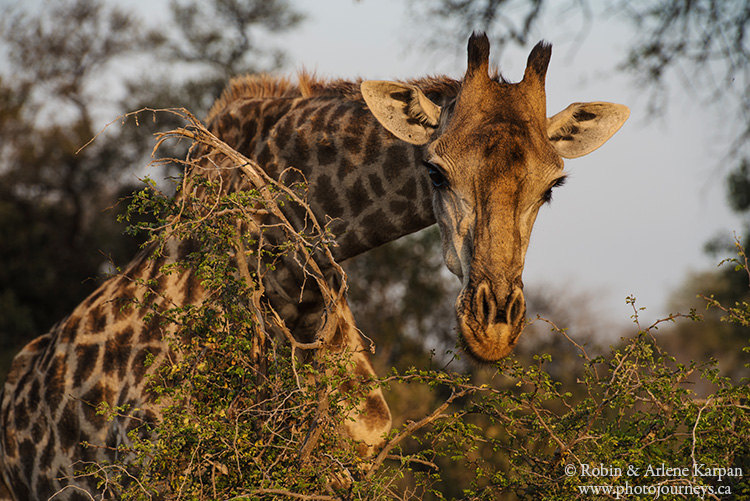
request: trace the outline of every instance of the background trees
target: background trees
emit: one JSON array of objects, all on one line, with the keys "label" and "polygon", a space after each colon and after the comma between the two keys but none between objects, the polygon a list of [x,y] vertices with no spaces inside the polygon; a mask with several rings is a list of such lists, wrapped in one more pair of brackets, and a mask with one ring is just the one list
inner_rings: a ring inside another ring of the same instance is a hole
[{"label": "background trees", "polygon": [[16,10],[6,16],[2,25],[3,46],[8,56],[8,67],[4,68],[0,90],[4,106],[0,107],[3,140],[0,146],[0,229],[2,233],[0,293],[0,350],[4,355],[23,341],[42,332],[68,312],[95,285],[85,280],[101,273],[108,254],[118,261],[133,252],[134,242],[122,239],[111,212],[102,216],[101,211],[115,203],[134,183],[126,175],[134,161],[143,157],[140,152],[112,141],[99,142],[79,155],[77,150],[96,134],[92,117],[108,104],[95,89],[101,75],[116,60],[136,53],[159,39],[142,31],[133,18],[116,9],[106,9],[98,2],[80,1],[53,5],[40,17],[32,17]]},{"label": "background trees", "polygon": [[[143,107],[187,107],[200,116],[205,113],[230,76],[243,72],[275,69],[284,55],[267,42],[269,34],[294,28],[303,17],[284,0],[259,1],[219,0],[212,2],[181,1],[172,3],[170,28],[155,29],[131,13],[102,0],[68,0],[64,2],[47,2],[44,9],[26,13],[22,3],[4,9],[0,32],[0,46],[8,58],[0,70],[0,288],[0,373],[5,374],[5,367],[18,348],[63,317],[97,286],[98,278],[113,266],[125,264],[134,254],[139,242],[122,234],[123,227],[117,224],[118,200],[132,192],[153,147],[150,131],[172,125],[167,121],[142,123],[140,127],[112,127],[101,137],[79,152],[99,131],[102,123]],[[153,71],[142,71],[149,61]]]},{"label": "background trees", "polygon": [[[138,127],[113,127],[81,152],[77,150],[97,133],[100,125],[122,113],[146,107],[184,106],[201,117],[231,75],[278,68],[285,59],[269,39],[299,26],[303,17],[289,1],[242,0],[184,1],[175,3],[158,29],[103,0],[67,0],[31,14],[17,8],[5,11],[0,32],[6,63],[0,69],[0,337],[0,353],[8,362],[16,349],[69,312],[96,285],[98,277],[115,265],[124,264],[134,253],[139,241],[124,236],[115,219],[121,208],[117,201],[132,191],[152,149],[151,130],[173,126],[168,121],[142,121]],[[576,40],[585,40],[588,26],[603,15],[621,15],[629,21],[635,40],[620,63],[650,93],[653,112],[660,113],[670,92],[667,76],[674,75],[703,101],[722,99],[738,103],[736,117],[727,117],[727,123],[738,124],[734,148],[723,158],[730,202],[739,213],[748,215],[750,180],[746,148],[750,124],[747,30],[750,2],[711,0],[571,1],[563,3],[540,0],[425,0],[414,3],[415,19],[423,19],[428,26],[419,35],[436,33],[440,42],[462,47],[468,31],[484,28],[494,39],[493,49],[540,38],[540,24],[553,15],[555,23],[544,28],[567,30]],[[475,369],[453,358],[452,299],[455,295],[453,278],[445,279],[434,228],[378,250],[349,263],[352,304],[363,332],[373,334],[380,353],[381,375],[394,365],[402,370],[425,364],[469,373]],[[723,314],[712,310],[704,323],[679,323],[666,340],[668,351],[688,360],[719,359],[719,368],[737,380],[746,373],[739,347],[747,345],[747,325],[720,321]],[[603,349],[595,345],[604,330],[620,330],[587,309],[588,299],[564,289],[528,295],[531,316],[538,312],[586,346],[592,362]],[[542,365],[562,391],[584,391],[575,381],[581,372],[579,351],[547,323],[537,320],[524,336],[536,341],[515,354],[525,367],[533,368],[534,354],[546,352],[554,355]],[[695,301],[696,293],[713,294],[729,305],[747,296],[747,276],[731,273],[730,267],[691,278],[675,295],[676,309],[704,306],[705,300]],[[391,403],[399,420],[418,418],[449,391],[443,386],[416,389],[393,384]],[[727,238],[710,242],[718,260],[729,255]],[[694,415],[700,410],[688,397],[682,401]],[[487,370],[473,376],[488,379]],[[153,62],[145,72],[143,61]]]},{"label": "background trees", "polygon": [[[100,125],[122,113],[146,107],[186,106],[200,117],[233,74],[275,69],[284,63],[284,53],[274,46],[272,35],[294,30],[304,17],[290,2],[224,0],[175,2],[158,28],[102,0],[69,0],[29,14],[19,6],[6,10],[1,32],[6,63],[0,71],[0,237],[0,310],[0,352],[7,358],[30,338],[46,330],[95,287],[97,276],[130,258],[138,244],[115,223],[119,199],[133,189],[151,150],[151,130],[172,126],[161,117],[159,124],[146,119],[136,127],[111,127],[97,140],[79,153],[78,149],[97,133]],[[543,30],[565,30],[583,42],[589,26],[601,16],[618,15],[628,20],[635,35],[620,67],[632,73],[652,96],[653,110],[658,113],[670,92],[667,76],[677,74],[702,100],[735,99],[738,104],[736,142],[726,159],[730,202],[740,213],[747,214],[750,186],[745,152],[749,114],[746,29],[750,8],[747,1],[702,0],[690,2],[659,0],[591,2],[580,0],[554,4],[540,0],[444,0],[413,3],[412,10],[431,28],[421,32],[441,34],[431,42],[462,46],[467,30],[487,29],[498,49],[511,44],[526,44]],[[384,366],[411,359],[409,354],[433,349],[438,360],[452,347],[453,325],[449,305],[455,293],[452,277],[445,280],[433,229],[350,262],[352,296],[363,331],[377,333]],[[553,303],[561,314],[586,319],[580,312],[585,299],[563,304],[570,290],[531,300],[531,314]],[[705,340],[743,339],[744,329],[726,335],[718,326],[712,335],[684,335],[702,345]],[[723,291],[740,298],[721,273],[708,275],[709,293]],[[611,327],[579,321],[580,329],[592,334]],[[731,246],[725,239],[711,242],[713,250]],[[687,296],[694,297],[698,287],[686,283]],[[707,355],[700,348],[689,356]],[[683,349],[691,343],[676,343]]]}]

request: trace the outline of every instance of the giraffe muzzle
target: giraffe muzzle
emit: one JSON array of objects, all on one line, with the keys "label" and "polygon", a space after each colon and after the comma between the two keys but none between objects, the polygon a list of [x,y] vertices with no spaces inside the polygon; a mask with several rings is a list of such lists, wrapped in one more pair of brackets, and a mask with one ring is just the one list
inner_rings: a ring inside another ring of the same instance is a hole
[{"label": "giraffe muzzle", "polygon": [[524,327],[526,308],[524,296],[521,287],[514,287],[508,295],[501,294],[498,301],[498,296],[487,281],[482,281],[477,287],[464,289],[455,304],[459,329],[459,337],[464,348],[475,360],[482,362],[494,362],[508,355],[516,344]]}]

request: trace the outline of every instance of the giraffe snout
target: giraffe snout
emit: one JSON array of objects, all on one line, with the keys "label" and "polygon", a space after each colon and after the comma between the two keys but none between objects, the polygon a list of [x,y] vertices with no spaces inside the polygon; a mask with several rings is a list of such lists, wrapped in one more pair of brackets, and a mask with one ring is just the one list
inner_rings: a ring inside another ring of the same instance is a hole
[{"label": "giraffe snout", "polygon": [[477,287],[465,289],[459,297],[456,305],[460,339],[467,352],[478,361],[487,362],[494,362],[508,355],[517,342],[523,329],[526,310],[525,300],[521,287],[514,287],[508,295],[500,294],[500,300],[487,281],[482,281]]}]

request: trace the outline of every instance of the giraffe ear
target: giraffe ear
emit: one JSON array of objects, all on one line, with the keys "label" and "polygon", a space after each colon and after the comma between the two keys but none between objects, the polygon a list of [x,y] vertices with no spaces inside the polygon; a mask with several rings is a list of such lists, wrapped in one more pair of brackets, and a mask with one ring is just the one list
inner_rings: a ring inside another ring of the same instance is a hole
[{"label": "giraffe ear", "polygon": [[419,145],[427,143],[438,125],[441,108],[431,101],[415,86],[397,82],[383,81],[364,81],[361,85],[361,92],[368,107],[378,121],[390,132],[400,139],[409,143]]},{"label": "giraffe ear", "polygon": [[602,145],[622,126],[629,116],[630,112],[629,108],[623,105],[604,102],[592,102],[590,103],[573,103],[561,112],[547,119],[548,135],[550,141],[560,156],[566,158],[576,158],[588,154]]}]

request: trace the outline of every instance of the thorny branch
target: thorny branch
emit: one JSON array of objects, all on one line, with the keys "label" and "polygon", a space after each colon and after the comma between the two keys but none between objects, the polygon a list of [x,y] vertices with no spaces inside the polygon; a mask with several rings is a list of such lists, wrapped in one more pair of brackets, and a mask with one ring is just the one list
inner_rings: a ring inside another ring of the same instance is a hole
[{"label": "thorny branch", "polygon": [[[167,132],[158,134],[157,147],[168,138],[187,138],[198,144],[207,146],[209,150],[208,157],[213,161],[218,156],[223,156],[234,166],[242,170],[246,177],[260,194],[266,210],[285,228],[289,229],[288,235],[294,243],[296,252],[300,255],[306,275],[313,277],[321,292],[329,314],[344,296],[346,288],[345,272],[335,260],[328,246],[312,246],[314,250],[310,249],[308,240],[298,233],[276,202],[276,197],[272,192],[272,188],[287,197],[305,211],[305,220],[312,223],[313,233],[320,236],[325,235],[326,231],[304,199],[294,190],[284,184],[277,181],[264,172],[257,163],[241,154],[209,132],[191,113],[184,109],[170,111],[186,119],[191,125]],[[333,292],[318,261],[313,254],[315,249],[322,252],[327,266],[331,266],[343,279],[338,291]],[[329,342],[336,326],[333,322],[326,321],[322,332],[318,332],[318,338],[324,345]],[[220,160],[219,164],[226,165]]]},{"label": "thorny branch", "polygon": [[[506,451],[516,467],[520,464],[548,487],[556,482],[556,471],[564,457],[582,462],[592,457],[586,447],[607,435],[610,424],[615,428],[620,425],[621,414],[612,422],[606,422],[611,406],[619,404],[624,394],[640,405],[655,405],[662,416],[673,414],[659,393],[647,384],[653,368],[644,366],[641,351],[661,322],[670,322],[684,315],[671,315],[641,330],[638,310],[633,299],[634,320],[639,330],[638,336],[624,349],[614,351],[611,359],[593,358],[561,328],[543,318],[580,352],[586,364],[586,389],[589,398],[585,404],[569,403],[570,397],[560,393],[553,385],[546,386],[540,362],[537,373],[520,370],[514,374],[520,384],[533,384],[533,392],[512,393],[486,385],[475,385],[462,378],[449,375],[397,375],[380,380],[381,384],[412,381],[444,386],[450,389],[450,396],[421,419],[407,422],[388,441],[375,457],[361,461],[366,467],[355,481],[375,482],[378,474],[388,469],[385,461],[417,464],[428,470],[440,471],[438,464],[415,455],[394,453],[409,438],[437,423],[457,422],[475,412],[464,407],[454,414],[447,411],[460,398],[472,396],[479,409],[484,403],[492,424],[499,423],[511,439],[503,441],[483,435],[471,435],[474,444],[481,441]],[[191,125],[159,135],[159,143],[169,138],[185,138],[206,146],[209,152],[197,159],[205,159],[216,169],[239,168],[261,196],[258,210],[241,207],[220,209],[217,203],[209,203],[201,222],[210,215],[237,216],[238,221],[233,243],[237,258],[237,273],[248,284],[256,284],[259,288],[248,303],[263,330],[271,325],[279,330],[292,348],[292,370],[296,383],[274,397],[286,404],[306,388],[316,390],[317,404],[304,409],[296,401],[290,405],[311,424],[282,437],[280,431],[290,406],[271,408],[271,401],[261,398],[234,413],[235,435],[225,443],[235,450],[236,469],[240,470],[240,425],[252,411],[262,416],[276,441],[259,444],[260,452],[283,450],[294,453],[301,464],[312,458],[327,421],[331,421],[335,400],[331,398],[333,384],[315,378],[314,387],[294,362],[295,350],[314,350],[326,347],[332,333],[326,332],[308,344],[296,340],[278,313],[261,303],[262,285],[252,275],[262,276],[260,265],[253,271],[243,257],[251,254],[250,245],[264,246],[262,228],[268,227],[267,216],[281,229],[292,225],[275,203],[282,195],[306,210],[306,220],[316,237],[325,238],[325,227],[317,221],[302,197],[294,190],[269,178],[257,165],[213,136],[185,110],[165,110],[185,118]],[[290,230],[289,235],[300,258],[299,262],[323,291],[329,312],[335,311],[345,291],[345,280],[339,290],[333,291],[321,270],[330,266],[342,273],[328,248]],[[693,421],[679,432],[658,421],[652,427],[662,427],[666,432],[653,440],[671,444],[681,435],[692,436],[692,450],[687,451],[696,462],[701,434],[698,423],[722,403],[718,399],[704,401]],[[247,495],[270,496],[316,500],[340,499],[322,494],[304,494],[290,490],[258,487],[247,491]],[[208,464],[213,484],[226,467],[217,458],[192,456],[186,473],[197,472]],[[532,442],[557,445],[557,456],[531,454]],[[280,459],[280,455],[257,466],[264,480],[269,480]],[[684,370],[679,377],[671,377],[666,387],[671,392],[692,372]],[[251,244],[241,236],[247,230],[258,235],[258,241]],[[552,400],[568,410],[567,416],[547,405]],[[439,428],[434,442],[442,441],[450,432]],[[348,475],[356,469],[335,460]],[[608,374],[600,377],[596,365],[605,367]],[[680,405],[701,405],[699,401],[688,402],[687,397]],[[181,209],[173,222],[178,225],[183,213]],[[498,373],[508,376],[511,371],[498,368]],[[572,415],[574,423],[560,423]],[[188,180],[183,183],[184,193],[188,192]],[[734,403],[735,408],[748,409]]]}]

